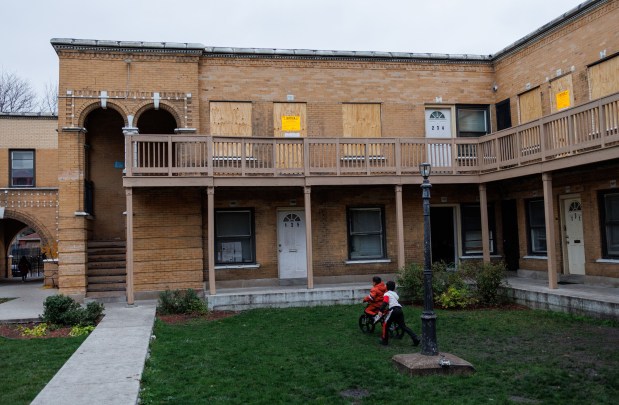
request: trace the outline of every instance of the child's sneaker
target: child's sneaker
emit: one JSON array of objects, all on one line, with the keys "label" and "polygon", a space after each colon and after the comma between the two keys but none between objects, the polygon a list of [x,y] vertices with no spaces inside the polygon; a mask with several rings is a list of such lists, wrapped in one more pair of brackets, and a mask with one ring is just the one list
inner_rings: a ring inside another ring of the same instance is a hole
[{"label": "child's sneaker", "polygon": [[380,312],[376,314],[373,319],[373,323],[375,324],[379,322],[382,317],[382,315]]}]

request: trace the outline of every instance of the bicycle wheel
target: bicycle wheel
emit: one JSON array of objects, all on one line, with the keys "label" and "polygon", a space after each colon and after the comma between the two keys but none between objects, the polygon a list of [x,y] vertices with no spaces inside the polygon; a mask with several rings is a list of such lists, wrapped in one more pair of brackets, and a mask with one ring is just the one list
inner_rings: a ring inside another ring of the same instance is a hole
[{"label": "bicycle wheel", "polygon": [[375,330],[375,326],[373,322],[373,318],[365,314],[364,314],[360,316],[359,321],[359,326],[362,332],[365,333],[371,333]]}]

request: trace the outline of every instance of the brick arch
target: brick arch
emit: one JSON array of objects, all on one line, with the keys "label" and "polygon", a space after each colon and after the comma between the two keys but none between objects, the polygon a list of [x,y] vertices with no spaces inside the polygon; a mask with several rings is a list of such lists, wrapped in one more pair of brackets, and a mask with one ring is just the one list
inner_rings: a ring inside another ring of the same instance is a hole
[{"label": "brick arch", "polygon": [[35,217],[23,212],[7,209],[6,209],[4,213],[4,219],[13,219],[18,221],[22,223],[36,231],[39,235],[41,240],[41,245],[48,245],[55,242],[56,238],[54,238],[52,233]]},{"label": "brick arch", "polygon": [[[176,122],[176,127],[179,128],[181,127],[181,121],[179,113],[174,106],[168,104],[160,100],[159,108],[166,111],[170,113]],[[154,109],[154,103],[150,102],[147,102],[140,106],[137,110],[133,121],[135,126],[139,120],[140,116],[145,112],[149,110]]]},{"label": "brick arch", "polygon": [[[79,119],[79,126],[84,127],[87,116],[93,111],[101,107],[100,101],[98,101],[85,105],[78,114],[80,118]],[[107,101],[107,109],[111,109],[119,113],[123,119],[125,127],[128,125],[128,121],[127,117],[129,113],[125,107],[119,104],[113,102]]]}]

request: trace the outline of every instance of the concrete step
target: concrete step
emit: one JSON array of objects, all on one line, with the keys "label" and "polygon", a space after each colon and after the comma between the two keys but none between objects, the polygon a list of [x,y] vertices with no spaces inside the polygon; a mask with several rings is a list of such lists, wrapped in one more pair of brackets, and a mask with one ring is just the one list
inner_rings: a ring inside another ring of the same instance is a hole
[{"label": "concrete step", "polygon": [[94,249],[92,248],[88,248],[87,251],[88,255],[94,256],[101,255],[125,255],[126,253],[126,249],[122,248],[98,248]]},{"label": "concrete step", "polygon": [[89,275],[87,278],[89,286],[96,284],[107,284],[126,283],[126,277],[123,273],[123,275],[105,275],[101,276],[97,275],[95,276]]},{"label": "concrete step", "polygon": [[125,291],[108,291],[102,292],[99,291],[95,292],[87,292],[84,301],[85,305],[86,304],[93,301],[105,303],[126,302],[126,295]]},{"label": "concrete step", "polygon": [[126,242],[124,241],[88,241],[87,245],[89,249],[92,248],[126,248]]},{"label": "concrete step", "polygon": [[117,269],[122,268],[123,270],[126,266],[126,261],[124,260],[120,261],[94,261],[94,262],[89,260],[88,265],[88,269]]},{"label": "concrete step", "polygon": [[87,274],[89,277],[92,276],[120,276],[120,275],[124,276],[126,275],[126,271],[125,267],[119,267],[117,268],[89,268]]},{"label": "concrete step", "polygon": [[102,284],[88,284],[87,289],[88,292],[101,292],[126,291],[126,283],[104,283]]}]

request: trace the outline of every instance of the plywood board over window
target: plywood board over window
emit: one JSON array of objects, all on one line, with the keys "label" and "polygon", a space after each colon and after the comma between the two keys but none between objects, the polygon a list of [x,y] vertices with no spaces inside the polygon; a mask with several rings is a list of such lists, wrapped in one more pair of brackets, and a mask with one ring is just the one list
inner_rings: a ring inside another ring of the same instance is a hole
[{"label": "plywood board over window", "polygon": [[588,69],[590,96],[591,101],[614,93],[619,92],[619,54],[609,59],[591,66]]},{"label": "plywood board over window", "polygon": [[567,74],[551,81],[550,84],[551,112],[552,113],[571,107],[574,105],[572,78],[572,74]]},{"label": "plywood board over window", "polygon": [[[274,136],[278,137],[295,138],[306,137],[307,133],[306,120],[306,103],[274,103],[273,108],[274,113],[273,117],[274,121]],[[303,167],[303,144],[299,142],[292,142],[290,143],[280,143],[277,148],[276,155],[277,160],[276,164],[278,168],[299,168]]]},{"label": "plywood board over window", "polygon": [[[249,102],[210,102],[210,128],[212,136],[248,137],[252,135],[252,104]],[[216,157],[241,157],[240,143],[236,141],[228,142],[216,142],[213,154]]]},{"label": "plywood board over window", "polygon": [[[346,138],[377,138],[381,137],[381,105],[377,103],[365,104],[360,104],[346,103],[342,105],[343,119],[343,136]],[[365,156],[365,146],[360,144],[356,145],[345,145],[344,153],[349,156]],[[367,153],[371,156],[380,154],[379,145],[372,145]]]},{"label": "plywood board over window", "polygon": [[523,124],[537,119],[541,117],[542,115],[541,92],[539,86],[533,89],[519,95],[519,101],[520,123]]}]

